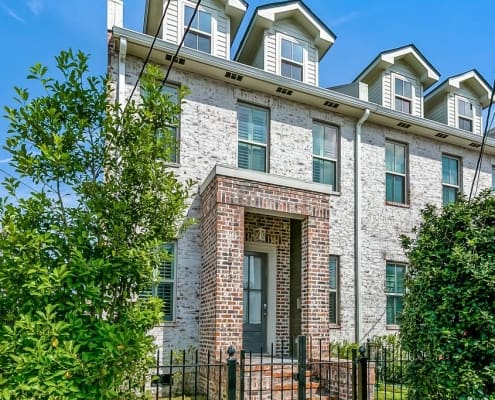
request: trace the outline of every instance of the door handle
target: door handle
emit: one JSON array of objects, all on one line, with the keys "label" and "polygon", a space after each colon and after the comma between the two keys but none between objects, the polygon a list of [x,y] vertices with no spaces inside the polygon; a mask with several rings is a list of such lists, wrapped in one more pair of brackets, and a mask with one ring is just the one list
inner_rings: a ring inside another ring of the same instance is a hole
[{"label": "door handle", "polygon": [[267,315],[267,305],[265,302],[263,305],[263,316],[266,317]]}]

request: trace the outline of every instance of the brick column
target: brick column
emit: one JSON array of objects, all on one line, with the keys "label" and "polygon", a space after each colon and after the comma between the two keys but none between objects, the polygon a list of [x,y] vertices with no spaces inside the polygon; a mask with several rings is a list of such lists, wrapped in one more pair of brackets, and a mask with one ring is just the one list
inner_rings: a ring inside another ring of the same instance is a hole
[{"label": "brick column", "polygon": [[329,274],[328,268],[329,250],[329,222],[328,218],[315,217],[309,216],[303,221],[302,228],[302,289],[301,294],[303,299],[301,333],[312,338],[313,341],[321,339],[328,342],[329,336],[329,309],[328,296]]}]

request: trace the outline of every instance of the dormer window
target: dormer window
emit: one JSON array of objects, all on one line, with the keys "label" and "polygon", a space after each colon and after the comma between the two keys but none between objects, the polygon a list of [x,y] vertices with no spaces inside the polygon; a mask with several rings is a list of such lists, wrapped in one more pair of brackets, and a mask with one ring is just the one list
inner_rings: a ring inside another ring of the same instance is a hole
[{"label": "dormer window", "polygon": [[[198,10],[192,22],[189,32],[188,32],[184,41],[184,46],[211,54],[212,42],[212,15],[206,11]],[[186,5],[184,12],[184,32],[194,12],[194,8]]]},{"label": "dormer window", "polygon": [[412,87],[411,83],[399,77],[395,77],[395,110],[406,113],[411,114],[412,110]]},{"label": "dormer window", "polygon": [[286,77],[301,81],[303,80],[303,47],[301,44],[282,38],[281,41],[281,75]]},{"label": "dormer window", "polygon": [[461,129],[472,132],[473,130],[473,104],[468,101],[459,98],[457,103],[458,115],[458,128]]}]

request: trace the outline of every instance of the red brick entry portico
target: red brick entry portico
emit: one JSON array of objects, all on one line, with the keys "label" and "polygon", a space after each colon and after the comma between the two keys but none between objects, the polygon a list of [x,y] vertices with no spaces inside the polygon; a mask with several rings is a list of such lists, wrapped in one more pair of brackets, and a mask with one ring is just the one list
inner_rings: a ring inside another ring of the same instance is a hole
[{"label": "red brick entry portico", "polygon": [[200,350],[203,355],[210,350],[216,358],[232,344],[239,351],[243,343],[243,274],[244,256],[246,252],[259,250],[268,253],[270,276],[269,280],[270,312],[268,321],[266,346],[270,349],[272,342],[276,351],[282,351],[281,344],[283,339],[287,343],[294,333],[311,336],[315,339],[328,339],[329,316],[328,273],[329,233],[329,193],[325,186],[262,173],[217,166],[201,186],[201,226],[202,262],[200,304]]}]

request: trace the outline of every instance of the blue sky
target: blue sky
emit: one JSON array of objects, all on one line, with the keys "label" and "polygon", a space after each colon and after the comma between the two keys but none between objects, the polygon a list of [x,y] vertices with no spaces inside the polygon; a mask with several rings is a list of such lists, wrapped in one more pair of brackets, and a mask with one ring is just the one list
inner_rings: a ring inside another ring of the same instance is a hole
[{"label": "blue sky", "polygon": [[[320,85],[326,87],[351,82],[366,65],[381,51],[414,43],[440,73],[442,79],[475,68],[492,84],[495,76],[495,0],[462,1],[458,0],[417,0],[412,2],[381,0],[305,0],[305,4],[337,35],[337,40],[320,65]],[[32,88],[32,83],[25,79],[29,66],[38,62],[52,67],[54,57],[62,49],[79,49],[91,54],[90,64],[92,74],[98,75],[106,72],[106,0],[0,0],[0,34],[2,38],[2,59],[0,63],[0,106],[9,105],[13,105],[13,86]],[[124,0],[124,25],[139,32],[142,27],[145,0]],[[256,6],[270,1],[248,0],[249,5],[248,14],[240,30],[241,34]],[[4,175],[3,170],[11,171],[6,162],[9,154],[0,149],[0,180]],[[2,116],[0,120],[0,143],[3,144],[8,124]]]}]

